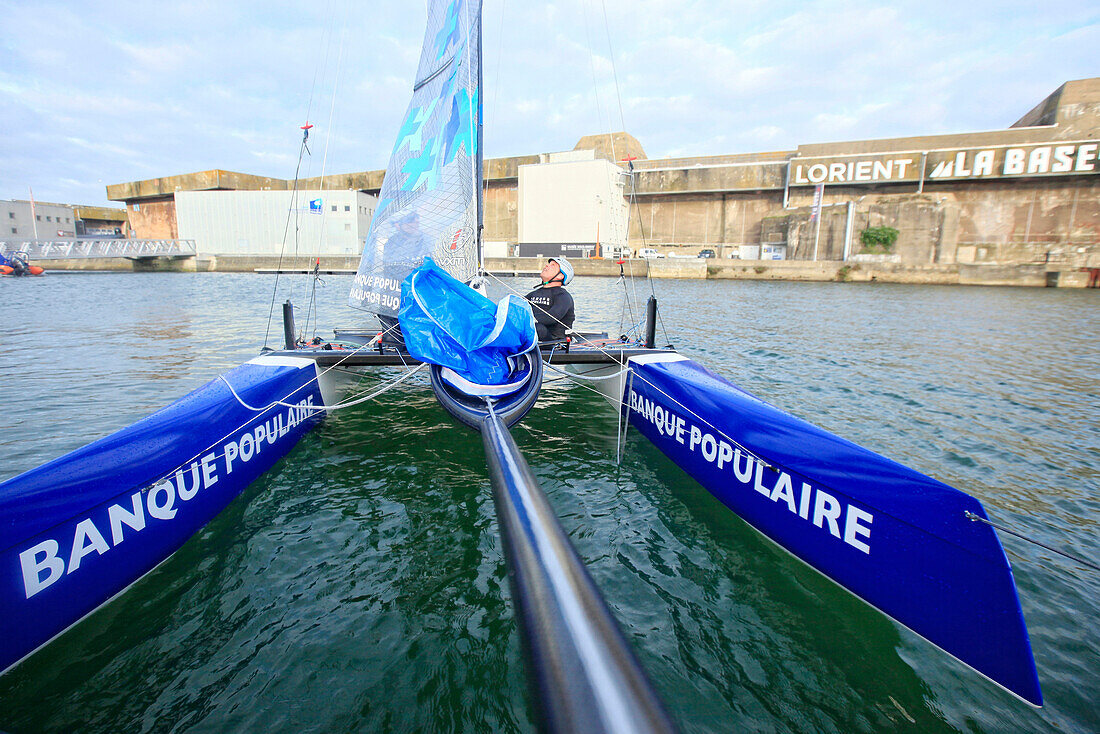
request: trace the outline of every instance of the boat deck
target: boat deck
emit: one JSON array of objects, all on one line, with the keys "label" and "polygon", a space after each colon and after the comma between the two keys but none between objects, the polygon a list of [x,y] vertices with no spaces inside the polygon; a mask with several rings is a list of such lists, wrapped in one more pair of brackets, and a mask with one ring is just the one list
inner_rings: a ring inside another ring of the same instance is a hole
[{"label": "boat deck", "polygon": [[[266,356],[282,356],[312,359],[322,366],[340,365],[346,367],[373,367],[417,365],[421,362],[404,351],[389,345],[384,345],[365,350],[332,347],[328,348],[311,346],[294,349],[266,352]],[[613,342],[605,344],[578,344],[565,348],[542,347],[544,359],[555,365],[605,365],[624,364],[632,357],[650,354],[669,353],[669,349],[648,348],[630,343]]]}]

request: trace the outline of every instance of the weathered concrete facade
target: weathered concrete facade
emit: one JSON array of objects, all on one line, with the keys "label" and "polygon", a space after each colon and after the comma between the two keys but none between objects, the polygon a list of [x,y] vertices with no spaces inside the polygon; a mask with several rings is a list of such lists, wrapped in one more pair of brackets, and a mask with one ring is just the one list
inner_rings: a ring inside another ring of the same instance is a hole
[{"label": "weathered concrete facade", "polygon": [[[739,254],[741,246],[785,245],[788,260],[835,262],[912,269],[925,266],[978,267],[1035,265],[1050,271],[1069,272],[1082,267],[1100,267],[1100,78],[1067,82],[1008,129],[972,133],[803,145],[794,150],[687,158],[647,160],[641,145],[627,133],[587,136],[576,147],[619,162],[631,158],[634,198],[629,217],[629,242],[634,248],[653,247],[666,254],[694,255],[701,249],[715,249],[721,262]],[[109,198],[127,202],[135,237],[175,237],[172,195],[176,189],[288,188],[289,182],[221,171],[206,172],[107,187]],[[539,162],[536,155],[486,160],[485,239],[518,242],[518,167]],[[385,172],[377,170],[299,182],[303,188],[353,188],[377,195]],[[881,224],[899,229],[898,242],[889,254],[862,254],[861,231]],[[810,221],[817,185],[823,186],[821,219]]]}]

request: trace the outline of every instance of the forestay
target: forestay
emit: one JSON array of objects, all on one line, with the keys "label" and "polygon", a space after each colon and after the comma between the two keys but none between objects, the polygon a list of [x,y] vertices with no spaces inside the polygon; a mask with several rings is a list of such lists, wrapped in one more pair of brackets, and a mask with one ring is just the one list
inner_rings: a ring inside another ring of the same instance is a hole
[{"label": "forestay", "polygon": [[481,114],[478,87],[480,60],[480,3],[475,0],[429,0],[426,32],[412,97],[390,159],[349,301],[350,305],[395,318],[400,310],[400,292],[402,280],[430,255],[438,265],[464,283],[477,273],[478,123]]}]

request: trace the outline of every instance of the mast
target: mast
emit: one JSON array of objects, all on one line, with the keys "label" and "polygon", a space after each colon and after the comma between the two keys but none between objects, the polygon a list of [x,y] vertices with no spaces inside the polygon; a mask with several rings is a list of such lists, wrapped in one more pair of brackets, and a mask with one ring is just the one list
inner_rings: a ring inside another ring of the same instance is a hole
[{"label": "mast", "polygon": [[484,226],[483,221],[484,217],[483,184],[484,179],[483,168],[483,102],[484,98],[482,68],[482,20],[483,2],[479,0],[477,18],[477,93],[478,101],[477,108],[476,141],[477,152],[476,165],[477,225],[476,230],[476,247],[478,268],[483,270],[483,244],[482,239]]}]

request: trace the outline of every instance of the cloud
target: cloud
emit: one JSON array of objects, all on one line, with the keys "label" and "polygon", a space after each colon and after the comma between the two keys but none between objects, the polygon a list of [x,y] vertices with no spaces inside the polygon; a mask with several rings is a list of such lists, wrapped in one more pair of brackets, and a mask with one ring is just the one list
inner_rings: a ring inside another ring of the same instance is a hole
[{"label": "cloud", "polygon": [[[531,6],[492,0],[484,8],[486,155],[501,156],[570,149],[582,135],[626,127],[652,156],[737,153],[793,148],[802,143],[1004,128],[1067,80],[1094,76],[1100,17],[1092,3],[954,2],[903,0],[894,4],[833,0],[794,4],[705,0],[564,0]],[[294,174],[304,120],[312,121],[313,156],[302,167],[319,173],[326,148],[328,173],[383,168],[406,106],[423,33],[422,3],[372,5],[336,0],[309,6],[278,2],[153,4],[116,0],[91,5],[50,0],[32,4],[0,0],[6,33],[0,41],[0,99],[7,129],[0,142],[0,198],[23,197],[29,184],[45,199],[103,205],[104,184],[216,168],[287,178]]]}]

